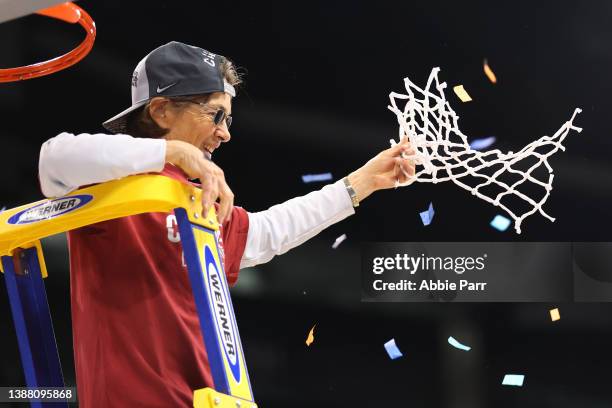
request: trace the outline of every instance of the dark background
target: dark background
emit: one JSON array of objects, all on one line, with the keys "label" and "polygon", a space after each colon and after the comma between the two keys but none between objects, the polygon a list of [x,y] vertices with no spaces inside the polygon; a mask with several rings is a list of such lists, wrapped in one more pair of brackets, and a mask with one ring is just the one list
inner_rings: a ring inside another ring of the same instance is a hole
[{"label": "dark background", "polygon": [[[494,231],[488,224],[497,213],[496,208],[452,184],[419,185],[376,193],[358,208],[357,215],[329,228],[311,241],[265,265],[243,271],[233,295],[256,401],[263,407],[367,407],[384,406],[439,407],[612,407],[610,381],[611,304],[368,304],[359,302],[359,244],[370,241],[611,241],[610,101],[612,61],[612,3],[603,1],[477,2],[312,1],[272,3],[256,2],[82,1],[78,3],[95,19],[99,33],[91,54],[79,64],[52,76],[0,86],[1,125],[0,206],[12,207],[39,199],[37,161],[41,143],[60,132],[102,132],[101,122],[130,105],[129,86],[133,67],[150,50],[170,40],[184,41],[227,56],[246,71],[246,83],[233,107],[232,141],[215,153],[215,160],[224,170],[238,204],[253,212],[322,186],[301,183],[301,174],[331,172],[338,180],[384,148],[397,133],[396,117],[386,109],[389,91],[402,92],[405,75],[423,87],[432,66],[441,67],[440,79],[448,83],[447,97],[460,117],[461,131],[472,138],[497,136],[496,148],[514,151],[544,135],[553,135],[578,106],[583,110],[574,123],[585,131],[569,133],[566,152],[559,152],[549,161],[555,172],[554,189],[545,207],[556,223],[534,214],[522,224],[523,234]],[[83,37],[81,28],[38,16],[29,16],[0,25],[0,67],[10,67],[48,59],[73,48]],[[69,283],[65,239],[61,235],[44,241],[50,276],[46,283],[67,384],[75,385],[70,328]],[[0,385],[23,385],[23,377],[4,284],[0,284]],[[504,373],[526,374],[523,388],[500,386]],[[382,345],[394,337],[405,357],[391,362]],[[431,226],[423,227],[418,214],[432,201],[437,212]],[[475,101],[462,105],[449,88],[462,83]],[[445,342],[449,334],[474,348],[467,353],[452,348]],[[485,57],[499,79],[497,85],[490,84],[481,69]],[[551,324],[548,309],[559,306],[562,320]],[[315,341],[308,349],[303,340],[316,322]],[[348,238],[336,251],[330,247],[336,237],[346,232]]]}]

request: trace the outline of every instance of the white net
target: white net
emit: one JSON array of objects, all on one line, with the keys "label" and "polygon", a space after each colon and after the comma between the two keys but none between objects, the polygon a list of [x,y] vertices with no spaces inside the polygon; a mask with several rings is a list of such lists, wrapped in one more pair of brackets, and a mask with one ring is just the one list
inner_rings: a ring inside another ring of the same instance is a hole
[{"label": "white net", "polygon": [[[517,152],[504,153],[497,149],[484,152],[471,149],[467,138],[458,127],[458,117],[445,98],[446,83],[440,83],[438,79],[439,68],[434,68],[429,77],[425,89],[421,89],[406,77],[404,81],[407,94],[393,92],[389,95],[391,104],[387,107],[396,114],[399,126],[399,139],[407,135],[416,154],[407,157],[414,159],[417,166],[416,174],[398,187],[416,182],[435,183],[450,181],[469,191],[474,195],[502,209],[513,219],[516,232],[520,234],[522,221],[532,214],[538,212],[551,221],[556,220],[546,213],[542,207],[550,195],[554,175],[547,159],[559,150],[566,150],[562,144],[571,129],[581,133],[582,129],[573,125],[573,120],[581,110],[576,108],[570,119],[552,136],[544,136],[530,143]],[[391,140],[391,144],[395,145],[397,141]],[[542,192],[534,192],[534,187]],[[530,184],[526,189],[523,183]],[[534,199],[529,195],[540,197]]]}]

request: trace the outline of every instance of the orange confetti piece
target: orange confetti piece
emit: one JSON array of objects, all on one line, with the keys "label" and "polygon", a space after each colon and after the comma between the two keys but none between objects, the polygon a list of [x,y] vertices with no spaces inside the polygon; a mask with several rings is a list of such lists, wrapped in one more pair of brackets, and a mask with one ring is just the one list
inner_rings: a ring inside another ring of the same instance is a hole
[{"label": "orange confetti piece", "polygon": [[495,84],[497,83],[497,79],[494,73],[491,68],[490,68],[486,59],[485,59],[483,63],[484,72],[485,74],[491,82],[491,83]]},{"label": "orange confetti piece", "polygon": [[454,87],[453,86],[453,90],[458,97],[459,97],[462,102],[468,102],[473,100],[464,88],[463,85],[459,85]]},{"label": "orange confetti piece", "polygon": [[558,308],[556,308],[551,310],[550,311],[551,320],[553,321],[556,321],[560,320],[560,313]]},{"label": "orange confetti piece", "polygon": [[314,330],[316,326],[316,324],[315,324],[310,331],[306,340],[306,345],[309,346],[314,342]]}]

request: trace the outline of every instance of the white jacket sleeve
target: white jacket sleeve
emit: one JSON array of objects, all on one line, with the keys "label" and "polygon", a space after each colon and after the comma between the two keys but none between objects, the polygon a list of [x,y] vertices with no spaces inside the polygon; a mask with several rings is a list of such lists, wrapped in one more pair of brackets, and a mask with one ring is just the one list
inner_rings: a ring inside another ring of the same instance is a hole
[{"label": "white jacket sleeve", "polygon": [[39,178],[42,192],[47,197],[56,197],[65,195],[81,186],[109,181],[136,174],[162,171],[165,163],[166,143],[165,139],[154,139],[136,138],[123,134],[83,134],[75,135],[65,132],[46,141],[41,147],[39,161]]},{"label": "white jacket sleeve", "polygon": [[340,180],[304,196],[295,198],[274,206],[267,210],[255,213],[248,213],[249,221],[249,227],[246,246],[241,262],[240,268],[248,267],[267,262],[277,255],[282,254],[303,243],[331,225],[353,214],[354,210],[350,197],[342,180]]}]

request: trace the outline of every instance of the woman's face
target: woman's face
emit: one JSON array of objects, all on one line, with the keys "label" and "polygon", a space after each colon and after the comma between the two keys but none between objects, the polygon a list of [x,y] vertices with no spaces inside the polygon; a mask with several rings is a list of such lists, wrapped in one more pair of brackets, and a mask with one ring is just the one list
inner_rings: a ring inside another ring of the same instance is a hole
[{"label": "woman's face", "polygon": [[224,110],[226,117],[231,114],[231,96],[222,92],[214,92],[210,97],[207,102],[202,105],[196,103],[186,102],[171,103],[166,104],[163,113],[165,121],[158,122],[163,127],[170,130],[164,137],[168,140],[180,140],[192,144],[202,151],[209,159],[212,154],[223,142],[227,142],[232,138],[227,125],[226,119],[222,120],[218,125],[215,125],[214,120],[215,113],[220,109]]}]

